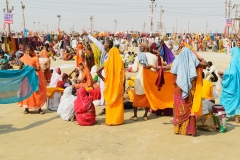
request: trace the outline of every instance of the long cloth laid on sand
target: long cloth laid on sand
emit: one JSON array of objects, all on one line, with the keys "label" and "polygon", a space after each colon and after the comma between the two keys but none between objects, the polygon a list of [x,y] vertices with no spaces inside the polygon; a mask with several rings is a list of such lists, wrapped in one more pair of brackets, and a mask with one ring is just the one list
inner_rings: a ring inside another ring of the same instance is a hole
[{"label": "long cloth laid on sand", "polygon": [[19,70],[0,70],[0,104],[8,104],[18,102],[24,100],[29,97],[35,92],[38,91],[39,87],[39,80],[37,76],[34,68],[30,66],[25,66],[23,69]]}]

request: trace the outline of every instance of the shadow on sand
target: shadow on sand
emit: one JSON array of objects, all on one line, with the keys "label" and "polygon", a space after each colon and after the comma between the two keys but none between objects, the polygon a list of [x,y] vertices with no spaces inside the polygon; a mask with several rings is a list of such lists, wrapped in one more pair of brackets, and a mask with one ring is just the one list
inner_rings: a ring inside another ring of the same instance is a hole
[{"label": "shadow on sand", "polygon": [[0,125],[0,135],[13,132],[21,131],[30,129],[44,124],[55,119],[59,118],[59,116],[57,116],[47,119],[36,122],[33,123],[25,127],[21,128],[15,128],[11,127],[14,125],[10,124],[4,125]]}]

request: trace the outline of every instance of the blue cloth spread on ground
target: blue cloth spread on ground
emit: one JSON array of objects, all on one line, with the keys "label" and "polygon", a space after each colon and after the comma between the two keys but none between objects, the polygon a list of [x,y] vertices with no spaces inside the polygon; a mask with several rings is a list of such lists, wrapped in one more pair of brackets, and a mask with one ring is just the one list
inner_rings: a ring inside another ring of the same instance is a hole
[{"label": "blue cloth spread on ground", "polygon": [[34,68],[30,66],[25,66],[23,69],[19,70],[0,70],[0,104],[8,104],[18,102],[24,100],[32,95],[34,92],[38,91],[39,87],[39,80]]},{"label": "blue cloth spread on ground", "polygon": [[220,99],[220,104],[223,105],[226,111],[227,116],[229,117],[237,115],[240,115],[240,48],[236,47],[235,47],[231,49],[232,53],[232,56],[229,68],[224,72],[223,80],[222,85],[222,93]]}]

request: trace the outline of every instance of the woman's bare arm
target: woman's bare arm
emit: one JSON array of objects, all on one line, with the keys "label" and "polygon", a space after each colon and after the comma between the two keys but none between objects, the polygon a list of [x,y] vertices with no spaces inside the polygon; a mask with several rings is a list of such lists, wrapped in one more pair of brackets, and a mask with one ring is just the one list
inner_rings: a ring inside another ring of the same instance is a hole
[{"label": "woman's bare arm", "polygon": [[96,72],[100,78],[104,81],[105,79],[102,75],[101,73],[104,68],[103,66],[99,68],[98,69]]}]

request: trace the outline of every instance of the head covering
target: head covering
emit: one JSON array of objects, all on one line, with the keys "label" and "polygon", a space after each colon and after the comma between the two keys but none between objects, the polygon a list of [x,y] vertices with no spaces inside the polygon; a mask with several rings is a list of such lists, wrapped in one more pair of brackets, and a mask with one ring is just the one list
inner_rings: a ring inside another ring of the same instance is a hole
[{"label": "head covering", "polygon": [[80,112],[83,111],[83,112],[91,108],[92,102],[93,101],[93,97],[92,96],[88,96],[88,94],[85,88],[84,87],[80,87],[78,90],[77,94],[77,98],[74,103],[79,109],[78,111]]},{"label": "head covering", "polygon": [[114,107],[114,105],[115,101],[123,95],[123,86],[124,82],[125,74],[124,64],[120,55],[118,48],[114,47],[109,51],[108,56],[108,58],[105,63],[104,65],[104,69],[106,77],[104,82],[105,84],[104,96],[106,104],[106,107]]},{"label": "head covering", "polygon": [[78,44],[77,47],[78,50],[82,50],[83,49],[83,45],[82,44]]},{"label": "head covering", "polygon": [[61,118],[65,120],[69,120],[74,114],[74,102],[76,98],[73,94],[72,96],[72,86],[70,86],[65,89],[61,98],[60,103],[58,108],[57,113]]},{"label": "head covering", "polygon": [[59,67],[55,68],[54,67],[51,79],[49,86],[52,87],[56,87],[59,81],[62,81],[61,71]]},{"label": "head covering", "polygon": [[239,64],[240,58],[240,48],[236,47],[235,47],[231,49],[232,57],[229,68],[224,72],[224,74],[222,84],[222,93],[220,99],[220,104],[224,106],[225,110],[226,110],[227,116],[231,116],[240,115],[240,107],[239,109],[240,103],[240,91],[238,87],[235,87],[240,84],[240,72],[239,67],[240,69],[240,62]]},{"label": "head covering", "polygon": [[184,47],[181,51],[179,56],[173,61],[173,64],[170,72],[177,75],[177,82],[176,80],[177,85],[181,88],[182,92],[182,97],[183,99],[187,97],[189,91],[192,87],[191,81],[195,78],[197,77],[197,73],[196,68],[199,64],[199,62],[195,54],[188,48]]}]

